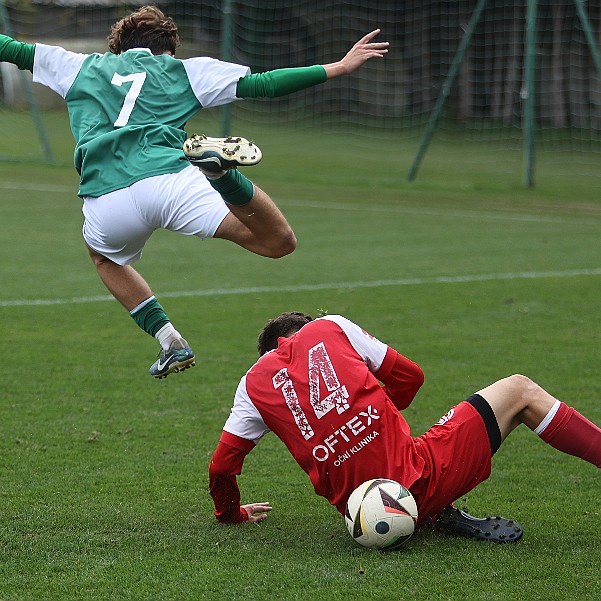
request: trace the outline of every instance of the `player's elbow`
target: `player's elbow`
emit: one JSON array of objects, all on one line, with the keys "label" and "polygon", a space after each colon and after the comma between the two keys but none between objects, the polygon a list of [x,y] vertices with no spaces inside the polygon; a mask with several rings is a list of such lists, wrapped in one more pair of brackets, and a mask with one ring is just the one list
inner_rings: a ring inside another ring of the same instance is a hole
[{"label": "player's elbow", "polygon": [[420,366],[414,363],[412,367],[412,377],[416,392],[423,385],[425,380],[425,376],[423,371]]},{"label": "player's elbow", "polygon": [[420,366],[416,363],[406,359],[403,367],[404,371],[404,377],[407,387],[411,389],[413,396],[415,396],[424,383],[425,379],[424,373]]}]

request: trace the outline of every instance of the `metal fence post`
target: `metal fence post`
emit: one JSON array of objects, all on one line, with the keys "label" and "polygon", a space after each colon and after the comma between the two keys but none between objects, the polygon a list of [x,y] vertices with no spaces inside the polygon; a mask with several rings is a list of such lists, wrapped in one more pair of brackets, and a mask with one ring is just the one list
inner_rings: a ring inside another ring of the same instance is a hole
[{"label": "metal fence post", "polygon": [[535,134],[536,104],[535,84],[536,72],[537,13],[537,0],[528,0],[527,5],[525,41],[524,83],[521,92],[521,97],[524,103],[523,108],[523,120],[522,124],[523,136],[524,164],[524,182],[527,187],[532,187],[534,183],[535,153]]},{"label": "metal fence post", "polygon": [[[224,0],[222,3],[222,19],[221,42],[221,59],[225,61],[232,61],[233,31],[233,22],[232,11],[233,0]],[[228,103],[222,106],[221,113],[221,128],[222,136],[226,137],[230,134],[231,122],[231,105]]]}]

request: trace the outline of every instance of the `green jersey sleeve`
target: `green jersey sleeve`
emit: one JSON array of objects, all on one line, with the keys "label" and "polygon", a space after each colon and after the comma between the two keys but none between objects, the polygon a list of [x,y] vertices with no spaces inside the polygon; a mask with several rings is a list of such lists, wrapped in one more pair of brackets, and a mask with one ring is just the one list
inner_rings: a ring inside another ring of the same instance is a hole
[{"label": "green jersey sleeve", "polygon": [[13,63],[20,69],[33,71],[34,58],[35,52],[35,45],[21,42],[19,42],[8,36],[0,34],[0,61]]},{"label": "green jersey sleeve", "polygon": [[325,69],[320,64],[315,66],[280,69],[245,76],[238,81],[236,89],[236,97],[243,98],[276,97],[286,95],[325,82],[327,78]]}]

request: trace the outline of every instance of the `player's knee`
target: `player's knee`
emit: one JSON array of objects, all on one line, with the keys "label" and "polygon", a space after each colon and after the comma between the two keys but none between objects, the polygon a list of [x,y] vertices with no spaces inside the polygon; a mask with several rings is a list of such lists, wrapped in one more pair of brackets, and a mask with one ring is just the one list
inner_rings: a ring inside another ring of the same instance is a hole
[{"label": "player's knee", "polygon": [[514,374],[506,378],[506,383],[510,391],[511,396],[514,398],[519,398],[526,399],[530,398],[535,391],[539,389],[539,386],[529,378],[521,374]]},{"label": "player's knee", "polygon": [[271,247],[269,256],[274,259],[281,258],[294,252],[297,246],[297,240],[292,230],[291,229],[279,235],[277,239],[273,241],[273,245]]}]

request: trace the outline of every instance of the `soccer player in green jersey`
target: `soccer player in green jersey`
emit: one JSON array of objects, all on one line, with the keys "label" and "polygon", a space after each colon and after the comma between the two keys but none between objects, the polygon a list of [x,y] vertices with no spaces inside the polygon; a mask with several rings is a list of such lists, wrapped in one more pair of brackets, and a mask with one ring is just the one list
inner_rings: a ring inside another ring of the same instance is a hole
[{"label": "soccer player in green jersey", "polygon": [[339,62],[251,74],[248,67],[204,57],[179,60],[174,56],[180,40],[176,23],[154,6],[145,6],[115,23],[108,38],[110,53],[78,54],[56,46],[23,43],[0,33],[0,59],[32,72],[34,81],[49,87],[65,99],[76,144],[73,161],[80,176],[79,196],[83,199],[83,237],[101,280],[142,329],[159,340],[161,350],[149,373],[159,379],[195,364],[195,354],[180,333],[175,329],[146,281],[131,265],[138,260],[152,232],[161,228],[204,239],[213,237],[229,240],[256,254],[277,259],[294,251],[297,240],[288,222],[270,197],[235,168],[259,162],[261,155],[256,147],[242,138],[209,138],[198,136],[188,140],[184,128],[187,121],[203,108],[225,104],[241,98],[274,97],[288,94],[352,72],[369,59],[386,55],[388,42],[372,42],[379,29],[365,35]]}]

